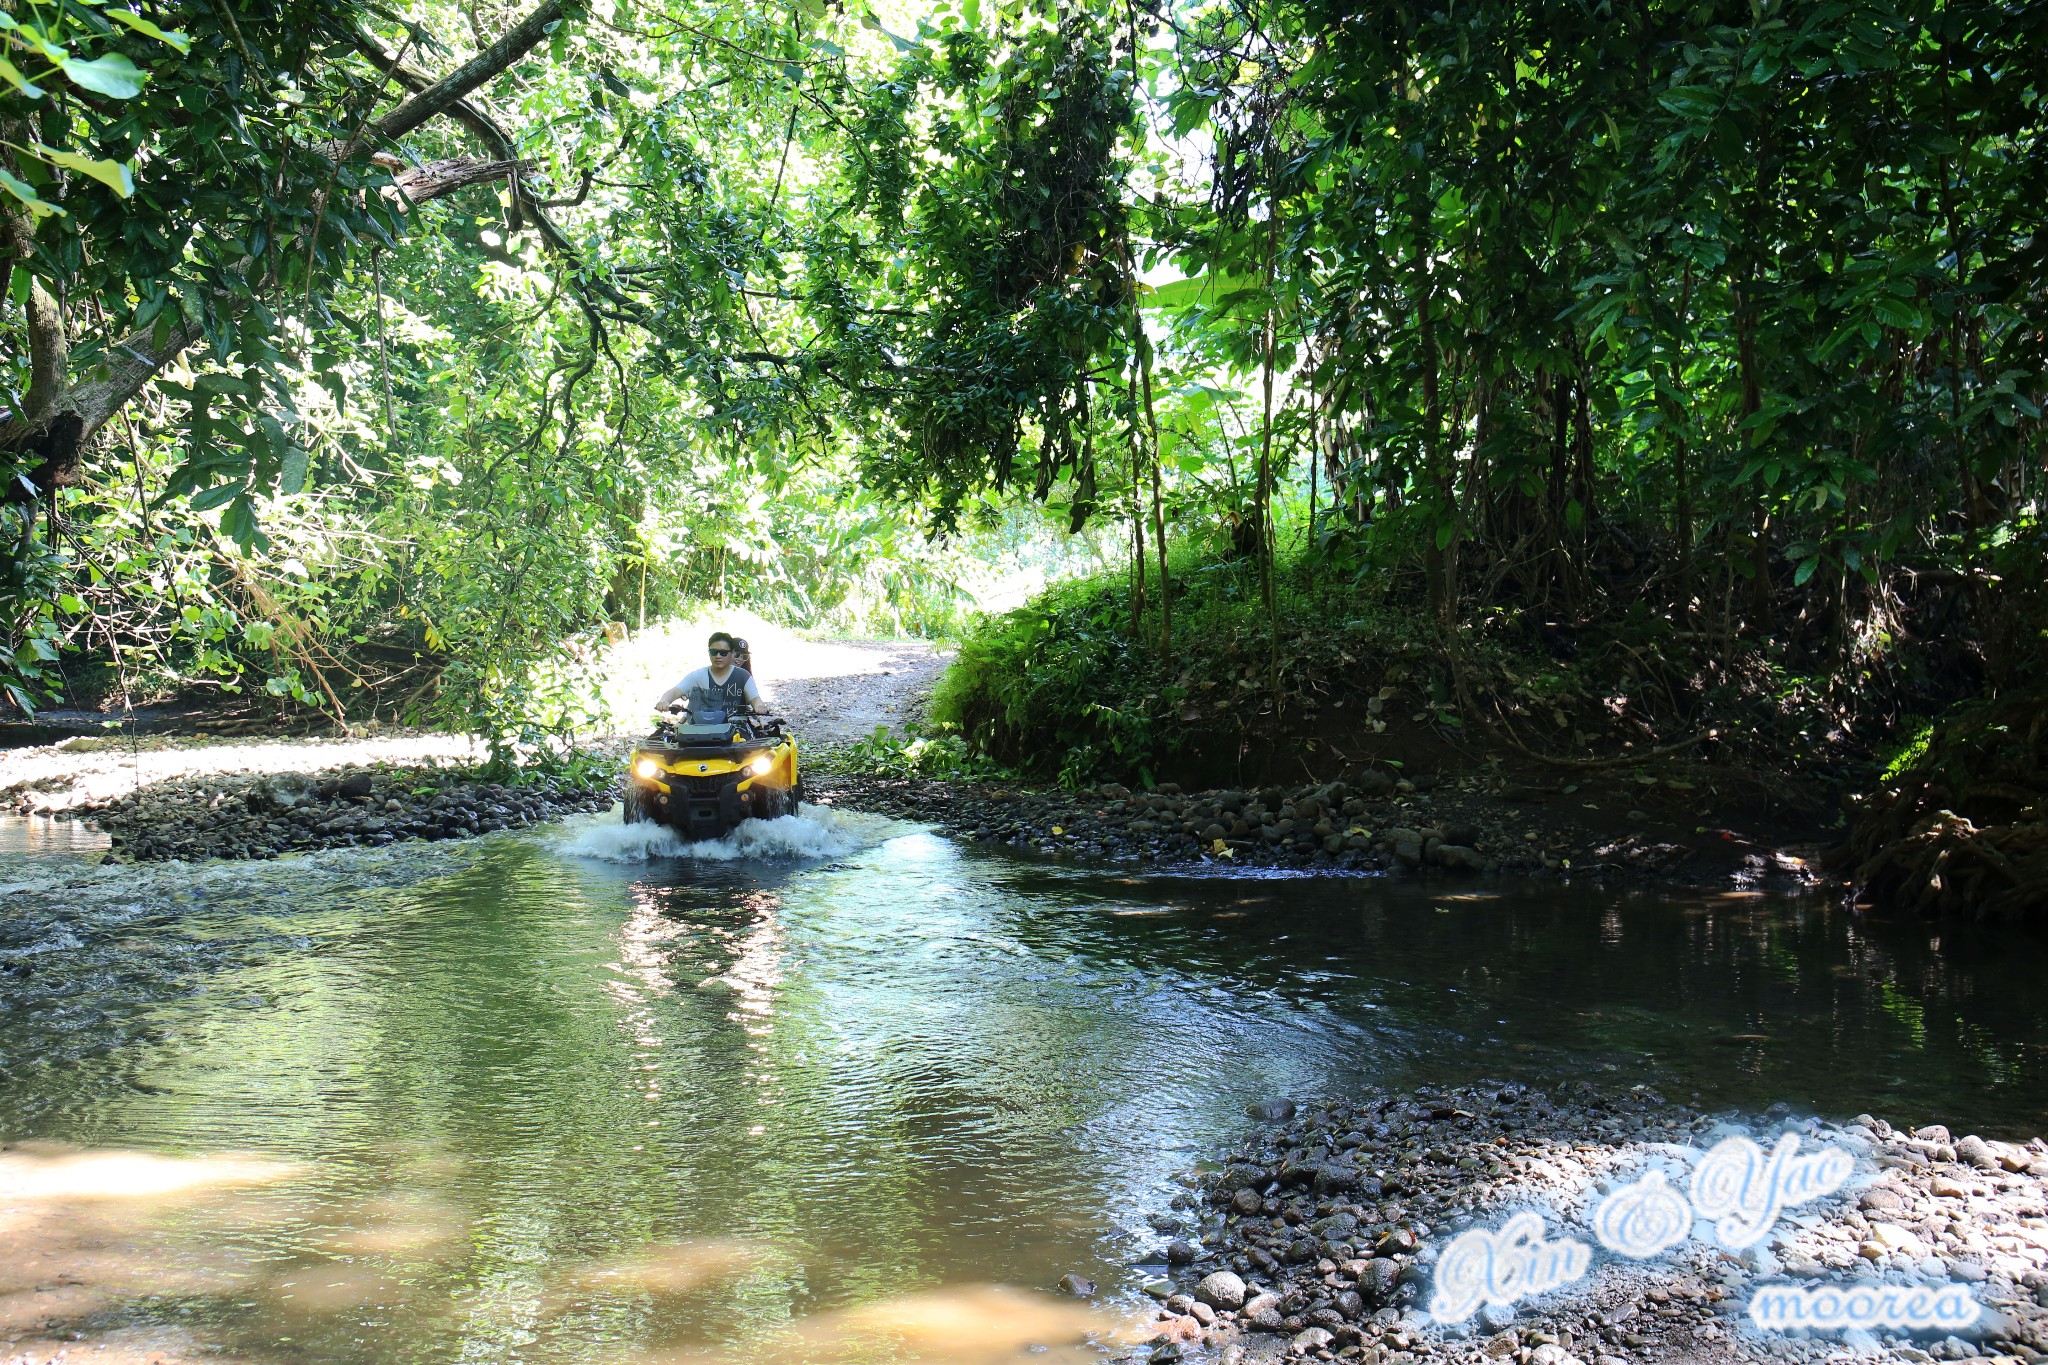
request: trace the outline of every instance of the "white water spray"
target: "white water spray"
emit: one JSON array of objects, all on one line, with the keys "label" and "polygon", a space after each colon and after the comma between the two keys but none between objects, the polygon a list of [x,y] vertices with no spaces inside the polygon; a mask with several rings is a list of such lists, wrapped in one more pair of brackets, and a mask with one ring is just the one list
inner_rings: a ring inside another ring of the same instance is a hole
[{"label": "white water spray", "polygon": [[572,830],[560,849],[570,855],[621,863],[636,863],[670,858],[720,862],[742,860],[793,860],[840,857],[885,838],[897,828],[894,821],[809,804],[797,815],[767,820],[749,819],[720,839],[688,842],[665,826],[653,823],[623,824],[617,808]]}]

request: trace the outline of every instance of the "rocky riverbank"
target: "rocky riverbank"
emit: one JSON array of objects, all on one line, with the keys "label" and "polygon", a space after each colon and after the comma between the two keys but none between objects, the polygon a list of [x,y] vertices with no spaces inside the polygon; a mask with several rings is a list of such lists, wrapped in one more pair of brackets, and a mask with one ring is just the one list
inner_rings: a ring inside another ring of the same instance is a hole
[{"label": "rocky riverbank", "polygon": [[75,808],[112,836],[112,857],[142,860],[261,859],[317,849],[384,845],[407,839],[462,839],[606,807],[616,799],[617,776],[604,768],[585,776],[563,775],[515,785],[477,780],[467,768],[378,766],[337,769],[314,773],[284,772],[252,777],[219,774],[174,780]]},{"label": "rocky riverbank", "polygon": [[1397,777],[1369,769],[1345,782],[1186,792],[1171,783],[1143,792],[1112,784],[1071,792],[999,782],[875,778],[841,771],[809,780],[813,796],[837,804],[930,823],[959,838],[1052,854],[1153,864],[1299,868],[1307,870],[1599,876],[1716,885],[1805,885],[1817,880],[1814,848],[1780,849],[1734,829],[1704,824],[1682,826],[1644,811],[1604,812],[1591,803],[1563,806],[1558,790],[1504,787],[1478,780]]},{"label": "rocky riverbank", "polygon": [[[1855,1156],[1855,1172],[1837,1193],[1786,1209],[1769,1237],[1735,1255],[1694,1239],[1645,1261],[1599,1253],[1581,1279],[1503,1310],[1489,1305],[1455,1328],[1435,1325],[1428,1312],[1433,1274],[1444,1245],[1471,1227],[1493,1228],[1517,1210],[1541,1210],[1548,1237],[1593,1240],[1587,1217],[1601,1195],[1635,1179],[1653,1159],[1680,1160],[1735,1130],[1726,1118],[1667,1103],[1646,1089],[1610,1095],[1587,1085],[1554,1096],[1517,1086],[1481,1086],[1296,1106],[1283,1100],[1252,1109],[1261,1126],[1154,1222],[1163,1238],[1149,1291],[1162,1300],[1149,1343],[1126,1360],[1259,1365],[1291,1359],[1479,1365],[1690,1365],[1726,1361],[2041,1359],[2048,1354],[2048,1146],[1953,1138],[1940,1126],[1905,1133],[1867,1115],[1840,1126],[1768,1113],[1744,1127],[1761,1144],[1793,1131],[1808,1150],[1831,1145]],[[1984,1312],[1972,1329],[1759,1332],[1743,1313],[1761,1284],[1917,1288],[1963,1286]]]}]

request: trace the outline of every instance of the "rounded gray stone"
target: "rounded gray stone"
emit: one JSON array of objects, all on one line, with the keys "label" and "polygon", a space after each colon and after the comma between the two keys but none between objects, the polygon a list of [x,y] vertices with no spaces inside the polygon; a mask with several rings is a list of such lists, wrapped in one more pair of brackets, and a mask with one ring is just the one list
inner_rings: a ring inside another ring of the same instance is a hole
[{"label": "rounded gray stone", "polygon": [[1236,1311],[1244,1305],[1247,1287],[1241,1277],[1231,1271],[1220,1270],[1203,1277],[1194,1290],[1196,1299],[1220,1310]]}]

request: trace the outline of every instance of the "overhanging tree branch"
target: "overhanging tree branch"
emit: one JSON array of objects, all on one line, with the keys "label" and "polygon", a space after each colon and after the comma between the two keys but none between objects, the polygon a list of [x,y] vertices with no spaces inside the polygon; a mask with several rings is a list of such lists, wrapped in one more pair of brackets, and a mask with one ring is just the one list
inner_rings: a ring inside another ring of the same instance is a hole
[{"label": "overhanging tree branch", "polygon": [[[142,390],[163,367],[203,335],[197,323],[181,320],[136,332],[112,344],[91,378],[67,386],[70,336],[57,302],[37,285],[30,295],[31,382],[20,411],[0,419],[0,453],[26,458],[26,483],[12,479],[0,499],[18,501],[75,478],[85,445],[101,426]],[[399,171],[393,179],[407,199],[421,203],[475,184],[510,178],[519,197],[519,175],[527,166],[502,131],[465,102],[465,97],[533,50],[564,17],[564,0],[545,0],[493,44],[440,80],[426,81],[408,67],[399,78],[414,94],[367,129],[377,139],[392,140],[447,112],[483,137],[493,154],[492,160],[449,159]],[[8,260],[32,253],[32,227],[18,226],[9,214],[5,227]],[[327,147],[330,158],[351,159],[362,137]],[[398,74],[402,54],[376,53],[385,72]],[[570,246],[550,222],[542,230],[565,252]]]},{"label": "overhanging tree branch", "polygon": [[420,91],[372,124],[376,135],[386,140],[396,140],[453,106],[536,47],[564,17],[563,0],[545,0],[494,43],[444,77]]},{"label": "overhanging tree branch", "polygon": [[453,158],[433,161],[399,171],[392,177],[397,188],[411,202],[425,202],[473,185],[505,179],[533,169],[534,162],[514,159],[504,160],[480,160],[473,158]]}]

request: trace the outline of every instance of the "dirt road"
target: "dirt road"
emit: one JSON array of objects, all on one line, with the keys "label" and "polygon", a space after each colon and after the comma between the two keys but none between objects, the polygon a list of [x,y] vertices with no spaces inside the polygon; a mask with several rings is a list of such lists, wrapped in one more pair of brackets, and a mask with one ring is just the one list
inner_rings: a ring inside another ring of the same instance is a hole
[{"label": "dirt road", "polygon": [[950,657],[923,641],[847,641],[819,642],[791,640],[770,652],[755,644],[756,661],[765,697],[775,710],[789,718],[802,742],[831,747],[868,736],[880,725],[900,733],[906,721],[920,714]]},{"label": "dirt road", "polygon": [[[185,735],[75,738],[61,743],[0,751],[0,811],[57,812],[179,778],[292,771],[310,773],[365,764],[467,763],[481,760],[482,749],[467,737],[441,734],[375,733],[344,738],[219,738]],[[785,632],[756,629],[754,647],[764,695],[773,708],[790,719],[804,746],[829,748],[866,737],[879,725],[900,732],[906,721],[920,712],[948,659],[923,641],[811,641]],[[635,690],[651,697],[659,685],[651,679]]]}]

